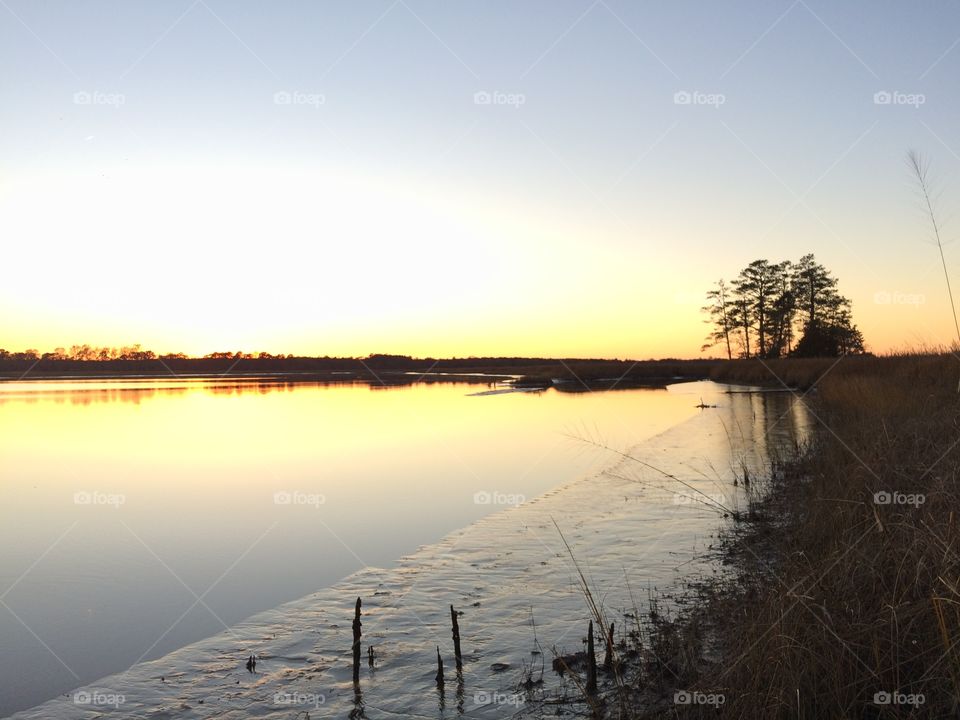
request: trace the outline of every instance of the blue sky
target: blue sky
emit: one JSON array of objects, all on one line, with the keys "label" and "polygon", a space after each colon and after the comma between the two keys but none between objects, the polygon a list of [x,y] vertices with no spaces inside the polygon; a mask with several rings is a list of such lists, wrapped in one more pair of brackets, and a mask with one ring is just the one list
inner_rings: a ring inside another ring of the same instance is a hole
[{"label": "blue sky", "polygon": [[[139,342],[161,349],[200,352],[230,347],[352,354],[378,350],[434,354],[696,355],[704,328],[697,306],[707,285],[759,256],[780,259],[813,252],[839,275],[869,342],[879,349],[920,342],[951,342],[951,324],[938,266],[902,161],[910,146],[928,152],[940,181],[948,260],[952,260],[950,209],[956,207],[960,106],[954,84],[960,62],[960,7],[956,3],[692,2],[222,2],[2,2],[0,6],[0,158],[0,231],[11,246],[0,306],[12,347]],[[884,291],[923,295],[924,303],[898,307],[875,302]]]}]

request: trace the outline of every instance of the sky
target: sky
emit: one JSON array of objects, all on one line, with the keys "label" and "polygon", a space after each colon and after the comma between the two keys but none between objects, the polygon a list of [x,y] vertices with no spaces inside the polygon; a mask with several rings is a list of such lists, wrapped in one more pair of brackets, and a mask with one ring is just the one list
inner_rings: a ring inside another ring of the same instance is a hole
[{"label": "sky", "polygon": [[710,284],[760,257],[776,261],[812,253],[838,277],[870,350],[879,351],[952,343],[955,333],[940,258],[903,158],[914,147],[931,159],[948,270],[960,280],[955,210],[960,206],[960,5],[954,2],[624,2],[616,0],[261,2],[214,0],[0,0],[0,348],[141,344],[159,352],[237,350],[344,356],[384,352],[429,356],[698,357],[707,326],[699,309]]}]

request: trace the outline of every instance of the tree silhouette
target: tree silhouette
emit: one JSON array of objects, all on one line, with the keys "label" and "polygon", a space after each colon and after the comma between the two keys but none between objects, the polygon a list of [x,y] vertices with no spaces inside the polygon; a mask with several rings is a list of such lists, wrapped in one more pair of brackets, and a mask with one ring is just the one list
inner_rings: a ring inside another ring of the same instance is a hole
[{"label": "tree silhouette", "polygon": [[[789,261],[774,263],[764,259],[755,260],[742,270],[729,287],[722,279],[707,294],[708,304],[702,309],[708,313],[712,329],[702,349],[705,350],[722,342],[726,344],[728,358],[732,358],[731,337],[739,347],[739,357],[774,358],[788,356],[833,356],[864,352],[862,335],[853,323],[850,301],[837,292],[838,282],[823,265],[817,263],[813,254],[806,254],[796,264]],[[794,340],[798,334],[801,338],[794,346]]]}]

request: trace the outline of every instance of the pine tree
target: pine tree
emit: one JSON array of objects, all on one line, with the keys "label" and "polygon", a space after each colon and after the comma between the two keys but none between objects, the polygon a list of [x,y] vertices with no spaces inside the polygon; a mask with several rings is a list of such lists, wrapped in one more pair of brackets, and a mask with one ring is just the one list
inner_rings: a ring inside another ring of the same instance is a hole
[{"label": "pine tree", "polygon": [[728,359],[732,359],[731,335],[734,331],[733,316],[735,311],[731,302],[730,293],[725,281],[721,278],[716,284],[715,288],[708,291],[707,296],[708,304],[701,309],[710,315],[708,322],[712,323],[714,330],[710,333],[701,349],[701,352],[721,343],[725,345]]},{"label": "pine tree", "polygon": [[730,285],[721,280],[707,294],[707,304],[702,310],[708,314],[712,329],[702,350],[724,343],[729,358],[733,358],[733,343],[739,347],[739,357],[832,356],[864,352],[863,335],[853,322],[850,300],[838,293],[838,280],[811,254],[805,254],[796,264],[789,261],[772,263],[765,259],[755,260],[742,270]]}]

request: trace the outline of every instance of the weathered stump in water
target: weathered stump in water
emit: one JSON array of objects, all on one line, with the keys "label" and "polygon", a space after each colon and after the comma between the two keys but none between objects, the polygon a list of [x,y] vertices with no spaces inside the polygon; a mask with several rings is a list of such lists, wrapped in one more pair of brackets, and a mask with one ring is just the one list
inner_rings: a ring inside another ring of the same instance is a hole
[{"label": "weathered stump in water", "polygon": [[435,677],[438,687],[444,686],[444,674],[443,663],[441,655],[439,650],[439,646],[437,646],[437,663],[438,667],[437,672]]},{"label": "weathered stump in water", "polygon": [[456,664],[457,670],[462,670],[462,661],[460,637],[459,627],[457,614],[453,605],[450,605],[452,628],[452,632]]},{"label": "weathered stump in water", "polygon": [[612,665],[612,656],[614,632],[615,623],[611,622],[609,630],[607,634],[605,655],[603,665],[603,670],[606,672],[610,672]]},{"label": "weathered stump in water", "polygon": [[353,679],[355,683],[359,681],[360,654],[361,650],[360,642],[361,638],[361,628],[362,624],[360,620],[361,612],[361,599],[359,596],[356,601],[355,610],[355,615],[352,626],[353,630]]},{"label": "weathered stump in water", "polygon": [[597,669],[593,633],[593,622],[592,619],[589,623],[587,642],[587,673],[586,692],[591,695],[595,694],[597,690]]}]

